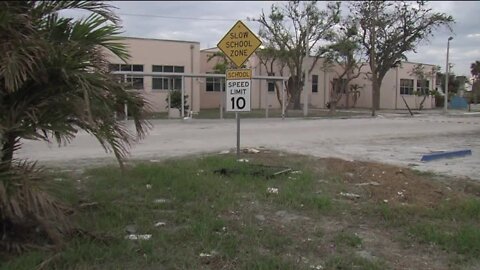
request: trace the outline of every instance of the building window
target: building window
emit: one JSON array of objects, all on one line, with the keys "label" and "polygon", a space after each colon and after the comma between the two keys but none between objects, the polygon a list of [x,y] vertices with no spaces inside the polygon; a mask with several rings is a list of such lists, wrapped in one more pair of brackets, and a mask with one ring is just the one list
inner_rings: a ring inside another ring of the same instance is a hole
[{"label": "building window", "polygon": [[[115,75],[115,76],[120,82],[124,83],[126,82],[129,85],[133,87],[133,89],[143,89],[144,87],[144,77],[139,75],[131,76],[133,75]],[[109,71],[111,72],[115,71],[136,72],[143,72],[144,68],[144,66],[143,65],[133,64],[109,64]],[[126,81],[125,82],[125,77],[126,77]]]},{"label": "building window", "polygon": [[[206,91],[211,92],[218,92],[221,90],[222,78],[211,77],[207,77],[206,80]],[[225,89],[223,86],[223,91],[225,91]]]},{"label": "building window", "polygon": [[414,80],[412,79],[400,79],[400,94],[403,95],[413,95],[414,89]]},{"label": "building window", "polygon": [[336,79],[333,79],[333,84],[335,88],[335,92],[345,94],[347,89],[347,79],[341,79],[340,82],[338,78],[334,78]]},{"label": "building window", "polygon": [[[267,90],[268,88],[268,92],[274,92],[275,90],[275,80],[267,80],[268,85]],[[268,76],[275,76],[275,73],[270,73],[269,71]]]},{"label": "building window", "polygon": [[109,64],[109,70],[110,72],[115,71],[119,71],[119,64]]},{"label": "building window", "polygon": [[152,89],[155,90],[181,90],[182,88],[182,79],[177,77],[176,78],[166,77],[156,77],[152,78]]},{"label": "building window", "polygon": [[[152,90],[182,90],[182,79],[179,77],[152,77]],[[152,65],[152,72],[175,73],[184,73],[184,66],[162,65]]]},{"label": "building window", "polygon": [[429,93],[429,80],[417,80],[417,93],[418,91],[420,95],[428,95]]},{"label": "building window", "polygon": [[109,64],[109,71],[119,71],[142,72],[144,71],[144,67],[143,65],[131,64]]},{"label": "building window", "polygon": [[143,89],[144,87],[144,78],[139,76],[128,76],[127,79],[127,83],[132,86],[133,89]]},{"label": "building window", "polygon": [[312,92],[314,93],[318,92],[318,75],[312,75]]},{"label": "building window", "polygon": [[162,65],[152,65],[152,72],[157,72],[174,73],[184,73],[184,66],[163,65]]}]

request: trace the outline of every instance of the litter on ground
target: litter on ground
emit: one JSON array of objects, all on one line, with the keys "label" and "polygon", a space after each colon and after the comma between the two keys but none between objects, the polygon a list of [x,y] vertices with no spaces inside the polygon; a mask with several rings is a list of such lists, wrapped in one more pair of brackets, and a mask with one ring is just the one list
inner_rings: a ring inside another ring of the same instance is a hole
[{"label": "litter on ground", "polygon": [[278,188],[268,187],[267,189],[267,193],[272,194],[278,194],[279,191]]},{"label": "litter on ground", "polygon": [[359,186],[365,186],[370,185],[377,186],[381,185],[377,182],[373,181],[369,182],[368,182],[356,184],[354,185]]},{"label": "litter on ground", "polygon": [[137,235],[135,234],[130,234],[125,237],[125,239],[132,240],[148,240],[150,239],[152,235],[150,234]]},{"label": "litter on ground", "polygon": [[340,195],[348,198],[360,198],[360,195],[352,193],[349,193],[341,192]]},{"label": "litter on ground", "polygon": [[170,201],[166,199],[165,199],[156,199],[155,198],[154,203],[166,203]]},{"label": "litter on ground", "polygon": [[156,222],[154,226],[157,227],[165,226],[167,224],[164,222],[157,222],[157,224]]}]

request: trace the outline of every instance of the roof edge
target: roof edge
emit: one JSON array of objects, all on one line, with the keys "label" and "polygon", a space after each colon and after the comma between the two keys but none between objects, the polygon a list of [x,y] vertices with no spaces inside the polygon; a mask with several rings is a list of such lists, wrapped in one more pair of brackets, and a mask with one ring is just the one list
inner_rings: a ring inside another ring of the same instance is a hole
[{"label": "roof edge", "polygon": [[162,41],[172,42],[189,43],[200,44],[200,42],[196,41],[177,40],[167,39],[148,38],[140,37],[122,36],[120,36],[121,38],[128,39],[136,39],[145,40]]}]

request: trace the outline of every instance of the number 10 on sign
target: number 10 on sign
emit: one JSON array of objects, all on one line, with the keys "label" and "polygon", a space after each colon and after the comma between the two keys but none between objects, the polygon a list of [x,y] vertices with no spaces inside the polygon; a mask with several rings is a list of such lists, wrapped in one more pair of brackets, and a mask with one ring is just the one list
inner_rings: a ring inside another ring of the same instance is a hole
[{"label": "number 10 on sign", "polygon": [[226,110],[234,112],[246,112],[251,111],[250,101],[251,83],[251,70],[247,69],[241,69],[237,70],[227,70],[226,79]]},{"label": "number 10 on sign", "polygon": [[251,110],[250,105],[250,92],[251,80],[227,80],[227,90],[226,88],[227,93],[226,97],[227,101],[227,111],[240,112],[247,112]]}]

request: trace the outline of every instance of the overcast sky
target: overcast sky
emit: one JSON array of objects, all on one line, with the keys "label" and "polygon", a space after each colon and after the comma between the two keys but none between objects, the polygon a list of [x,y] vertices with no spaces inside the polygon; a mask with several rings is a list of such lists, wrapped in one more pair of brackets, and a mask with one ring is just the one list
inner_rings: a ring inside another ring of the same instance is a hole
[{"label": "overcast sky", "polygon": [[[120,16],[126,36],[152,38],[198,41],[202,49],[216,46],[219,41],[237,20],[242,20],[253,32],[258,33],[259,23],[251,21],[247,21],[247,17],[257,17],[263,9],[267,13],[273,2],[264,1],[146,1],[114,1],[113,5],[117,7],[116,13]],[[446,13],[453,16],[456,22],[453,26],[453,34],[446,28],[438,30],[433,38],[418,47],[417,53],[411,53],[407,55],[409,61],[440,65],[443,72],[445,69],[447,40],[449,36],[455,37],[450,43],[450,62],[454,64],[452,71],[458,75],[470,75],[469,67],[472,62],[480,59],[480,2],[473,1],[469,2],[451,1],[435,1],[428,4],[436,11]],[[324,2],[318,4],[324,6]]]}]

